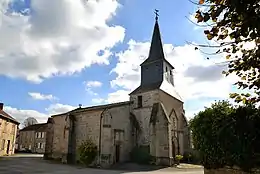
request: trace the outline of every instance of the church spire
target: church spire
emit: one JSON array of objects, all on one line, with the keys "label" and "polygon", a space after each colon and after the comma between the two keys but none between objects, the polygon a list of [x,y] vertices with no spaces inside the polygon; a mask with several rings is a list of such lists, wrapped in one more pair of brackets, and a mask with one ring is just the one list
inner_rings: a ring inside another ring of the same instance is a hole
[{"label": "church spire", "polygon": [[163,46],[161,38],[161,36],[158,22],[158,18],[159,14],[158,15],[159,10],[155,10],[155,15],[156,15],[155,19],[155,23],[152,37],[150,49],[148,58],[142,63],[144,64],[158,60],[160,60],[165,59],[164,55]]}]

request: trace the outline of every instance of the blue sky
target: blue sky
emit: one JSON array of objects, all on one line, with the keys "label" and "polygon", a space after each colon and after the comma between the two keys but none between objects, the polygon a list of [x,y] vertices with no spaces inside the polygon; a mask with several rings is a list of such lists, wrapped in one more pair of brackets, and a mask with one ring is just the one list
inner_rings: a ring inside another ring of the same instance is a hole
[{"label": "blue sky", "polygon": [[[201,43],[206,41],[202,31],[196,28],[187,18],[198,8],[187,0],[178,1],[166,0],[162,1],[156,0],[119,0],[116,4],[109,0],[103,7],[103,0],[93,5],[85,4],[88,8],[85,7],[81,0],[72,0],[69,5],[61,0],[54,1],[38,0],[33,3],[28,0],[5,0],[9,5],[4,4],[0,6],[7,13],[1,14],[4,19],[0,25],[0,36],[4,38],[0,46],[0,65],[4,68],[0,72],[0,99],[5,105],[6,110],[20,121],[30,116],[34,116],[40,121],[44,121],[49,115],[71,109],[79,104],[86,106],[118,101],[127,100],[127,94],[139,84],[139,72],[136,68],[147,54],[154,24],[154,9],[160,9],[159,24],[167,57],[176,68],[176,75],[175,79],[177,88],[184,97],[185,101],[185,109],[189,117],[214,100],[225,98],[231,89],[232,80],[223,79],[220,73],[223,69],[215,66],[213,62],[206,61],[205,55],[194,51],[193,46],[187,45],[186,41]],[[82,32],[78,24],[89,26],[89,30]],[[224,88],[217,92],[213,88]],[[102,58],[98,57],[107,54],[109,55]],[[103,45],[99,45],[104,37]],[[188,73],[193,68],[194,72]],[[64,43],[68,45],[63,47]]]}]

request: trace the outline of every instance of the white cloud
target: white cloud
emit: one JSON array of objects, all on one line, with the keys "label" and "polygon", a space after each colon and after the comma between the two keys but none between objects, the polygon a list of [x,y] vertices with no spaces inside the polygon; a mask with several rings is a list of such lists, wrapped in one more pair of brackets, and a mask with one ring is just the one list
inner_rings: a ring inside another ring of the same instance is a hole
[{"label": "white cloud", "polygon": [[15,108],[9,106],[5,106],[4,108],[4,112],[5,111],[10,115],[16,119],[20,122],[21,125],[25,119],[29,117],[33,117],[40,123],[46,122],[49,115],[44,113],[39,112],[35,110],[26,110]]},{"label": "white cloud", "polygon": [[102,82],[96,81],[88,81],[86,82],[85,82],[87,87],[101,87],[102,86]]},{"label": "white cloud", "polygon": [[57,100],[57,97],[54,96],[50,94],[49,95],[45,95],[40,93],[34,92],[29,92],[28,95],[30,95],[33,99],[38,100]]},{"label": "white cloud", "polygon": [[[193,46],[187,45],[174,47],[170,44],[164,44],[164,50],[167,60],[175,67],[174,78],[175,86],[185,102],[192,100],[197,99],[199,104],[199,99],[203,97],[214,98],[227,98],[232,89],[232,85],[236,80],[235,76],[224,77],[221,73],[226,66],[215,65],[215,60],[225,60],[220,57],[214,57],[213,59],[207,60],[205,56],[200,52],[195,50]],[[108,95],[108,99],[110,102],[114,101],[127,100],[128,98],[127,94],[140,85],[140,65],[148,55],[150,43],[146,42],[147,43],[136,42],[132,40],[128,43],[128,49],[125,50],[117,54],[118,62],[115,68],[110,72],[116,73],[117,77],[110,82],[112,87],[119,90]],[[189,108],[185,108],[189,114],[190,114]],[[201,103],[202,110],[205,104]]]},{"label": "white cloud", "polygon": [[[1,67],[0,74],[10,77],[21,78],[36,82],[40,82],[44,79],[57,75],[66,75],[81,71],[81,70],[94,64],[110,64],[108,59],[111,54],[110,49],[117,43],[123,41],[125,29],[120,26],[108,26],[107,21],[115,15],[116,9],[121,5],[115,0],[93,0],[89,1],[75,0],[35,0],[31,2],[30,16],[26,16],[16,13],[6,13],[8,7],[7,3],[0,2],[0,14],[1,23],[0,24],[0,63]],[[103,51],[103,54],[98,54]]]},{"label": "white cloud", "polygon": [[92,101],[92,103],[96,104],[100,104],[106,102],[106,100],[102,98],[94,98],[90,101]]},{"label": "white cloud", "polygon": [[50,115],[54,115],[64,113],[72,110],[76,108],[75,106],[68,105],[57,103],[55,104],[53,104],[49,106],[49,107],[45,109]]},{"label": "white cloud", "polygon": [[102,82],[96,81],[89,81],[82,83],[86,86],[85,90],[86,90],[88,94],[95,96],[99,95],[97,93],[93,91],[93,88],[101,87],[102,86]]},{"label": "white cloud", "polygon": [[4,111],[6,112],[18,121],[20,122],[21,128],[23,123],[26,118],[31,117],[35,118],[38,122],[39,123],[43,123],[47,122],[48,117],[52,116],[52,115],[64,113],[72,110],[76,108],[76,107],[69,105],[62,104],[58,103],[50,105],[50,106],[44,110],[46,111],[45,113],[34,110],[28,109],[24,109],[16,108],[9,106],[4,106]]},{"label": "white cloud", "polygon": [[119,102],[128,101],[129,99],[129,95],[127,95],[131,92],[130,91],[124,90],[118,90],[116,91],[108,94],[108,95],[106,99],[102,98],[94,98],[91,100],[93,104],[100,104],[115,103]]}]

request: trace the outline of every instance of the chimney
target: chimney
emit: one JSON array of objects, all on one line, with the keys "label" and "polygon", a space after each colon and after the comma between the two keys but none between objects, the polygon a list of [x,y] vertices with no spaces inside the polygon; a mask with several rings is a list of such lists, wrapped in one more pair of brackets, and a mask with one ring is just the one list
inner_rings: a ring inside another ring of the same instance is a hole
[{"label": "chimney", "polygon": [[0,103],[0,110],[3,110],[4,104],[5,103]]}]

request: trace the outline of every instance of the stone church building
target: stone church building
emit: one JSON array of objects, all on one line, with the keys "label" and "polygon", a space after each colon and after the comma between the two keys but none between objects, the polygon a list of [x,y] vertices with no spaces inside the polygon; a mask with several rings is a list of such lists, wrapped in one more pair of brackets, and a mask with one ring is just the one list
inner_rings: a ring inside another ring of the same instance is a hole
[{"label": "stone church building", "polygon": [[157,165],[164,165],[171,166],[174,162],[175,155],[181,154],[190,149],[190,137],[183,107],[183,101],[177,92],[174,86],[173,66],[166,60],[163,49],[158,22],[158,18],[156,18],[149,54],[147,59],[141,65],[141,82],[140,86],[130,93],[130,101],[104,105],[88,107],[85,108],[81,107],[66,113],[54,115],[48,119],[48,125],[45,150],[45,158],[59,159],[66,163],[76,163],[78,159],[77,149],[84,140],[90,139],[97,145],[99,152],[96,162],[102,166],[108,166],[117,163],[129,161],[130,153],[134,147],[139,146],[146,147],[155,160]]}]

